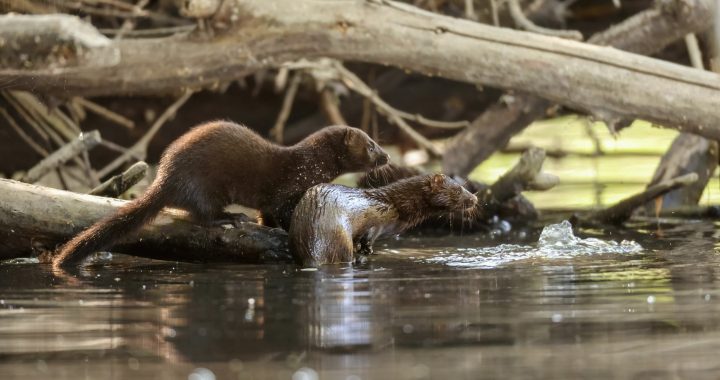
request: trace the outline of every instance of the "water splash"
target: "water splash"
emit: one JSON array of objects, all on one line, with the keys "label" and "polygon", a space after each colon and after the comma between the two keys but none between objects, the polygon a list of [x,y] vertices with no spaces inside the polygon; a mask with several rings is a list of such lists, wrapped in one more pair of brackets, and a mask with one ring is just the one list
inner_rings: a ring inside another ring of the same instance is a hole
[{"label": "water splash", "polygon": [[582,239],[573,234],[571,224],[566,220],[559,223],[546,226],[541,234],[537,245],[533,246],[510,244],[502,244],[494,247],[472,248],[459,248],[443,251],[437,256],[425,260],[426,262],[437,263],[458,267],[493,268],[514,261],[528,259],[567,259],[579,256],[598,254],[627,254],[639,252],[643,249],[639,244],[633,241],[624,240],[620,243],[593,238]]}]

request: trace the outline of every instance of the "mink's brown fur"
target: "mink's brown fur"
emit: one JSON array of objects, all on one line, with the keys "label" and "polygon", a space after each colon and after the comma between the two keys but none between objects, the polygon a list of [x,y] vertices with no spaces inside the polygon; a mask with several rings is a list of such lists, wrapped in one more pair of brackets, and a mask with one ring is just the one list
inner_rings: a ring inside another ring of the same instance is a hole
[{"label": "mink's brown fur", "polygon": [[264,139],[248,128],[231,122],[218,121],[204,124],[194,128],[173,142],[162,155],[155,180],[141,197],[125,205],[114,214],[96,223],[67,242],[53,259],[53,266],[60,267],[76,264],[92,253],[106,248],[149,222],[166,206],[187,210],[198,223],[208,224],[224,216],[224,208],[231,203],[261,210],[262,219],[273,225],[288,229],[293,208],[307,189],[317,184],[327,182],[346,172],[365,171],[387,162],[388,156],[368,135],[358,129],[345,126],[331,126],[314,133],[295,145],[287,147],[276,145]]},{"label": "mink's brown fur", "polygon": [[289,233],[291,254],[303,265],[310,266],[348,262],[352,262],[357,245],[364,254],[371,251],[372,244],[379,236],[399,233],[422,222],[427,218],[444,214],[472,209],[478,199],[455,181],[442,174],[430,174],[403,179],[386,186],[372,189],[361,189],[329,184],[320,184],[309,189],[298,204],[294,212]]}]

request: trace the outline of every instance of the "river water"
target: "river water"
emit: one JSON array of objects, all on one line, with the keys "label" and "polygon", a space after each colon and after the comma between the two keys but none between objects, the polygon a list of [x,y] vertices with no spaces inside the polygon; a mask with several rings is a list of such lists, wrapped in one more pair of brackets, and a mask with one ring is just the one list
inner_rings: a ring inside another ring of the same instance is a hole
[{"label": "river water", "polygon": [[77,275],[55,276],[46,266],[18,261],[0,264],[0,379],[294,379],[552,379],[563,378],[676,379],[720,379],[720,255],[715,223],[686,221],[681,223],[637,224],[621,233],[595,230],[575,231],[584,241],[556,226],[539,238],[540,228],[522,231],[502,240],[475,233],[449,237],[409,236],[381,243],[377,253],[364,267],[333,267],[304,272],[291,265],[204,265],[141,260],[120,256],[87,268]]}]

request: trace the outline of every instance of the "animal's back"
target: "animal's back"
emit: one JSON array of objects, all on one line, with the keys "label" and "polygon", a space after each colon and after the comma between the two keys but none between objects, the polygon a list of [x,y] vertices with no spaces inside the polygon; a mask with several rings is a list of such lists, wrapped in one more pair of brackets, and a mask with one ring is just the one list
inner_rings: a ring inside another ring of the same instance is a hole
[{"label": "animal's back", "polygon": [[158,170],[159,176],[163,176],[165,185],[174,194],[173,205],[184,208],[191,208],[199,202],[216,200],[222,204],[237,203],[249,207],[257,208],[271,178],[273,171],[267,167],[275,162],[270,158],[281,148],[267,141],[248,128],[231,122],[218,121],[201,125],[193,129],[171,144],[166,150],[161,159]]}]

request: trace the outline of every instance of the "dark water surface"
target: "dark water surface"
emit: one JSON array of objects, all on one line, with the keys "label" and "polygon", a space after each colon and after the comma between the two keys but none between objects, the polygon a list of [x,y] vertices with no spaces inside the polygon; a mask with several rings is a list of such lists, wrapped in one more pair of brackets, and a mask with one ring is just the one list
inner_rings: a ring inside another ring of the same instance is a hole
[{"label": "dark water surface", "polygon": [[[645,247],[640,252],[564,255],[527,254],[474,234],[449,238],[407,238],[391,242],[364,267],[300,271],[292,265],[255,266],[186,264],[145,261],[117,256],[109,263],[87,268],[78,276],[58,277],[39,264],[0,264],[0,379],[322,379],[503,379],[608,378],[631,379],[720,379],[720,256],[715,224],[707,222],[662,226],[639,226],[625,234]],[[584,230],[581,235],[619,241],[621,237]],[[519,245],[536,243],[539,234],[531,232]]]}]

